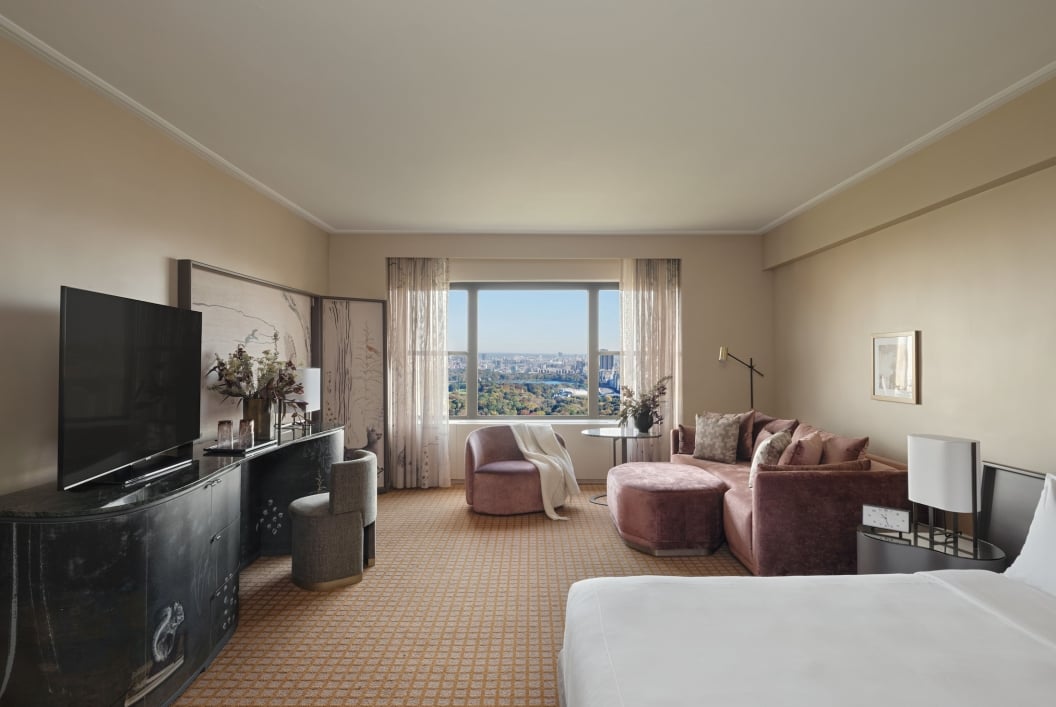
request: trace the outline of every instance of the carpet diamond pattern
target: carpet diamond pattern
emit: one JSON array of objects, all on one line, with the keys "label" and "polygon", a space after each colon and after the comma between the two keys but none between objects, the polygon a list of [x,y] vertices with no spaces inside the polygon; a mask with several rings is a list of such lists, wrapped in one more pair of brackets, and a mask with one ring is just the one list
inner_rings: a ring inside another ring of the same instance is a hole
[{"label": "carpet diamond pattern", "polygon": [[542,513],[505,517],[477,516],[465,504],[463,488],[391,491],[379,497],[376,566],[367,570],[361,583],[326,593],[302,591],[290,582],[290,557],[262,557],[242,573],[240,626],[218,657],[176,703],[180,707],[207,705],[557,705],[557,655],[562,643],[564,603],[571,583],[593,576],[662,575],[702,576],[747,574],[725,547],[708,557],[655,558],[626,547],[615,532],[607,508],[590,502],[590,497],[604,492],[604,486],[584,484],[581,492],[560,511],[570,521],[550,521]]}]

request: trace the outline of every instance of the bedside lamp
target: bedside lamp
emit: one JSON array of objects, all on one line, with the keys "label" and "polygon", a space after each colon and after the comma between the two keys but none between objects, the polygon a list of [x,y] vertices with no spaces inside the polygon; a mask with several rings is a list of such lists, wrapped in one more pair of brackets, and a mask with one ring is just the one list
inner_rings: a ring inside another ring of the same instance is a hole
[{"label": "bedside lamp", "polygon": [[757,369],[754,365],[753,359],[750,357],[747,363],[734,355],[728,352],[728,347],[724,346],[720,346],[718,362],[724,362],[730,358],[740,363],[749,369],[750,390],[750,407],[754,410],[754,375],[758,375],[761,377],[765,377],[763,373]]},{"label": "bedside lamp", "polygon": [[[936,435],[912,434],[907,437],[908,455],[908,496],[910,501],[928,506],[929,540],[933,548],[935,544],[934,509],[944,510],[944,523],[949,525],[945,512],[953,513],[953,529],[946,528],[943,543],[951,547],[954,554],[957,554],[959,533],[957,527],[958,514],[970,513],[972,517],[973,557],[978,557],[978,483],[980,471],[979,441]],[[914,517],[913,527],[915,532],[916,521]]]}]

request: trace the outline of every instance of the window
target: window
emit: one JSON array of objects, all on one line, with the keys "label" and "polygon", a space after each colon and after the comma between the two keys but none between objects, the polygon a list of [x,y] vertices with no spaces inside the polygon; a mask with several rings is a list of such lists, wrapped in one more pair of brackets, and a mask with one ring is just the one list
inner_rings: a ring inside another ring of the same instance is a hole
[{"label": "window", "polygon": [[618,284],[614,283],[565,284],[457,283],[450,285],[448,311],[449,373],[449,413],[452,418],[475,419],[524,416],[579,417],[613,417],[618,413],[620,370],[620,320]]}]

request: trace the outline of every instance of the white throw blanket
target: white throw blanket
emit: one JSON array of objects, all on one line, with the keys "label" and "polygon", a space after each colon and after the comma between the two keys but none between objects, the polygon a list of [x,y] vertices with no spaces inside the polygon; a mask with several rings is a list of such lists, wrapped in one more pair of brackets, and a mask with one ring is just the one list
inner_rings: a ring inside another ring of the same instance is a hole
[{"label": "white throw blanket", "polygon": [[556,520],[568,520],[555,512],[554,508],[563,504],[570,494],[579,492],[570,456],[565,448],[558,440],[550,424],[532,424],[518,423],[510,425],[520,450],[525,459],[533,463],[539,470],[543,504],[547,517]]}]

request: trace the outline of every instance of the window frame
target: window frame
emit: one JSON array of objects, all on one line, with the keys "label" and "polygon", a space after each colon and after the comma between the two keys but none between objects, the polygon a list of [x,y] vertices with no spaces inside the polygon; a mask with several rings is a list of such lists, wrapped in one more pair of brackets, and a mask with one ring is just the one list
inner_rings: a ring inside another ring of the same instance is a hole
[{"label": "window frame", "polygon": [[[450,282],[448,289],[467,291],[466,350],[447,350],[449,363],[452,356],[466,356],[466,415],[448,416],[449,421],[501,421],[539,419],[566,422],[581,422],[591,420],[615,420],[617,415],[606,416],[600,414],[598,395],[600,376],[600,355],[615,355],[622,364],[623,356],[620,350],[599,349],[599,293],[604,290],[614,290],[619,293],[619,283],[614,281],[579,282],[503,281],[499,282]],[[586,415],[480,415],[478,408],[478,362],[479,358],[478,333],[477,296],[481,290],[574,290],[587,292],[588,316],[587,385],[588,410]]]}]

